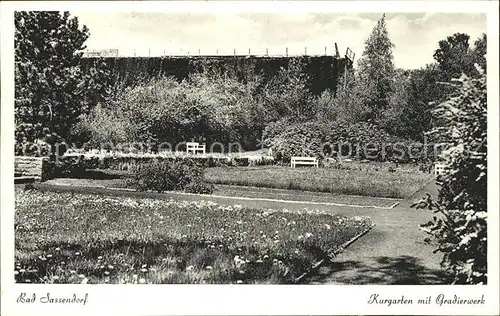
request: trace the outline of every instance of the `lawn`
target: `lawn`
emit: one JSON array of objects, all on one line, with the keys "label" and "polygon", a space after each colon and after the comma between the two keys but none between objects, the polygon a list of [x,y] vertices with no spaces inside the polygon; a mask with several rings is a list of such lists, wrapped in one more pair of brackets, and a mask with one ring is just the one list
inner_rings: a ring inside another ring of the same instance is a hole
[{"label": "lawn", "polygon": [[361,170],[305,167],[293,169],[289,167],[275,166],[259,167],[219,167],[205,169],[205,180],[209,183],[273,188],[335,193],[340,194],[396,198],[406,198],[421,188],[430,181],[432,176],[429,174],[417,172],[410,172],[379,170],[374,168]]},{"label": "lawn", "polygon": [[339,249],[341,245],[369,229],[372,225],[368,217],[348,217],[332,215],[315,211],[296,212],[255,209],[239,206],[222,206],[209,202],[170,201],[80,194],[28,191],[16,189],[15,239],[15,282],[40,283],[277,283],[291,283],[316,263]]}]

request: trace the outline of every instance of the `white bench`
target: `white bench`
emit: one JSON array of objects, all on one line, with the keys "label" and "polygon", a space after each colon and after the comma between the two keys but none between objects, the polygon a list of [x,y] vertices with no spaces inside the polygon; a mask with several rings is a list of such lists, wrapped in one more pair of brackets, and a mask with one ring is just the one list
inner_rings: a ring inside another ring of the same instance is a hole
[{"label": "white bench", "polygon": [[291,160],[291,167],[295,169],[296,165],[307,165],[316,166],[318,169],[318,159],[315,157],[292,157]]},{"label": "white bench", "polygon": [[204,144],[200,144],[196,142],[187,142],[186,145],[186,151],[189,155],[189,153],[195,154],[199,152],[200,152],[203,154],[207,153],[206,152],[206,145]]}]

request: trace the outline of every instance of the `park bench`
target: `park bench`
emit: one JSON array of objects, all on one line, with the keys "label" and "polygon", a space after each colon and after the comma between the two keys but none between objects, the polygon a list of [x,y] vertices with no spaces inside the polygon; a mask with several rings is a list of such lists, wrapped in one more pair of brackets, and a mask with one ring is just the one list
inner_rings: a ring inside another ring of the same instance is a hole
[{"label": "park bench", "polygon": [[207,153],[206,152],[206,148],[205,144],[201,144],[196,142],[187,142],[186,145],[186,151],[189,155],[189,153],[195,154],[199,152],[200,152],[203,154]]},{"label": "park bench", "polygon": [[318,167],[318,159],[315,157],[292,157],[291,160],[291,167],[295,169],[296,165],[309,165]]}]

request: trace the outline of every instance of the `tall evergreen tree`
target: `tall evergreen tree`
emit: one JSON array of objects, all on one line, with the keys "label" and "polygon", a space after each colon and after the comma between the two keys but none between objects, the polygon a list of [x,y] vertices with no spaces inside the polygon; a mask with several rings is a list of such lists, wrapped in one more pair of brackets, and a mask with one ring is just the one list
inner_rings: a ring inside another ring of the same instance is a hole
[{"label": "tall evergreen tree", "polygon": [[366,82],[371,82],[376,88],[376,92],[374,96],[367,101],[368,113],[367,119],[376,122],[382,113],[387,107],[389,100],[389,96],[393,89],[393,80],[395,72],[392,51],[394,45],[390,40],[387,29],[385,15],[378,21],[371,34],[365,43],[365,48],[362,56],[359,61],[359,76]]},{"label": "tall evergreen tree", "polygon": [[69,12],[35,11],[20,11],[15,13],[15,110],[16,132],[16,151],[23,144],[46,138],[47,134],[53,134],[66,140],[71,136],[72,130],[80,115],[87,112],[91,107],[99,102],[105,94],[106,88],[105,81],[107,77],[105,72],[97,64],[88,73],[83,73],[79,65],[85,42],[89,36],[89,31],[85,26],[80,27],[77,17],[70,17]]}]

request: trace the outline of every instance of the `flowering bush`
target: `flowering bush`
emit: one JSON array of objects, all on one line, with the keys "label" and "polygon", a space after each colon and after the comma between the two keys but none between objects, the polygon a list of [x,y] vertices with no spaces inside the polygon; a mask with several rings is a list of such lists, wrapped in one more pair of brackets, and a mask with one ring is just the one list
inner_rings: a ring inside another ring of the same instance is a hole
[{"label": "flowering bush", "polygon": [[487,282],[487,105],[486,75],[482,69],[478,68],[480,74],[479,78],[470,78],[464,75],[454,83],[457,94],[452,96],[438,107],[436,113],[444,124],[435,131],[450,144],[450,149],[445,154],[446,166],[449,171],[437,180],[440,186],[439,195],[437,201],[429,200],[427,205],[431,208],[437,208],[436,212],[441,214],[422,227],[438,240],[439,246],[436,250],[444,254],[442,262],[443,266],[450,271],[454,279],[453,283],[464,284],[482,284]]},{"label": "flowering bush", "polygon": [[371,228],[371,221],[365,217],[344,217],[313,211],[296,212],[253,209],[237,205],[223,206],[210,202],[165,201],[161,200],[102,196],[98,195],[25,191],[18,189],[16,193],[15,234],[16,253],[14,274],[17,282],[44,283],[269,283],[292,283],[317,262],[338,250],[346,242]]}]

